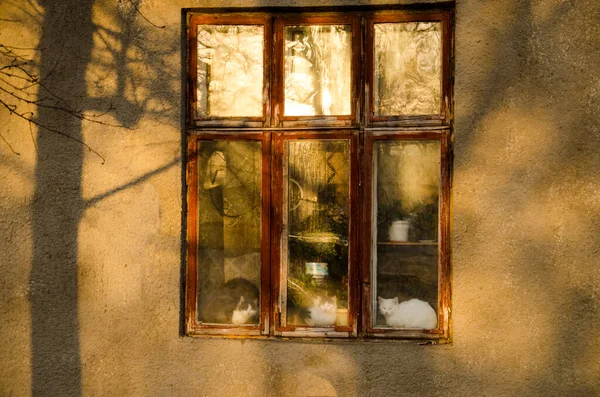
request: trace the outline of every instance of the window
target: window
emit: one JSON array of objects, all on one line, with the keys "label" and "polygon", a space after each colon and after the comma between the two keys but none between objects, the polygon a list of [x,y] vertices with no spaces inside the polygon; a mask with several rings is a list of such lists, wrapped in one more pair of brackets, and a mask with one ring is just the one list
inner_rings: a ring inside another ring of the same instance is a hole
[{"label": "window", "polygon": [[238,14],[212,10],[188,11],[187,224],[186,330],[189,335],[220,335],[256,337],[399,338],[447,340],[450,327],[449,207],[452,121],[451,57],[452,47],[451,9],[405,10],[354,8],[350,11],[265,13],[263,9]]}]

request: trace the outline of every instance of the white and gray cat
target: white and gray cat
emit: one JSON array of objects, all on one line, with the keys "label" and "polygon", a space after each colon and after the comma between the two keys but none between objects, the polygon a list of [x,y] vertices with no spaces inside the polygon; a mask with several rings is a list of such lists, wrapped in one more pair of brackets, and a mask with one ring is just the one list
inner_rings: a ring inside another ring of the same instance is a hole
[{"label": "white and gray cat", "polygon": [[258,303],[255,299],[253,303],[246,302],[244,296],[241,296],[238,304],[234,310],[232,315],[231,322],[234,324],[248,324],[256,322],[254,317],[257,315],[257,311]]},{"label": "white and gray cat", "polygon": [[203,323],[226,324],[257,324],[259,321],[258,310],[259,289],[251,282],[242,278],[235,278],[212,290],[201,299],[199,309],[199,318]]},{"label": "white and gray cat", "polygon": [[437,326],[437,316],[434,310],[429,303],[418,299],[412,299],[399,303],[397,297],[390,299],[385,299],[378,296],[379,311],[385,318],[387,325],[396,328],[427,329],[435,329]]},{"label": "white and gray cat", "polygon": [[305,319],[308,326],[334,326],[336,322],[337,301],[337,297],[327,297],[317,296],[312,299],[312,305],[309,307],[310,317]]}]

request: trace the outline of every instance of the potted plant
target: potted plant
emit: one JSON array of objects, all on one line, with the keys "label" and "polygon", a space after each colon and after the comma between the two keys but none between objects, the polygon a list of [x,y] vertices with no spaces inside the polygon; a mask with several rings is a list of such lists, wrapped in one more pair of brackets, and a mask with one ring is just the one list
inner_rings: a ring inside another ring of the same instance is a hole
[{"label": "potted plant", "polygon": [[398,199],[392,201],[389,205],[382,205],[378,210],[377,217],[378,215],[378,230],[387,230],[387,236],[390,241],[408,241],[411,214],[404,208],[402,201]]}]

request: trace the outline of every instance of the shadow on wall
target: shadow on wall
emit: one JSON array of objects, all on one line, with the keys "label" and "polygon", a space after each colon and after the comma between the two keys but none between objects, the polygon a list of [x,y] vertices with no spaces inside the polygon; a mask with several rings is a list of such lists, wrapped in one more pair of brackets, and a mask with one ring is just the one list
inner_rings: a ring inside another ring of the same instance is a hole
[{"label": "shadow on wall", "polygon": [[[83,128],[90,124],[100,124],[103,129],[132,129],[142,117],[179,126],[179,109],[164,105],[176,92],[164,82],[169,78],[157,79],[156,74],[167,76],[174,72],[164,65],[163,57],[179,51],[176,43],[161,51],[151,48],[136,38],[149,28],[138,24],[140,13],[138,0],[121,1],[119,8],[106,11],[118,22],[118,31],[103,26],[91,16],[99,10],[92,0],[53,1],[49,0],[29,1],[23,4],[12,4],[20,19],[38,22],[41,29],[37,70],[44,88],[38,90],[36,124],[46,128],[38,128],[34,200],[32,205],[33,257],[30,281],[32,396],[82,396],[82,361],[79,335],[78,300],[78,229],[84,210],[104,199],[143,182],[150,177],[179,164],[178,158],[121,186],[87,200],[82,197],[82,170],[85,148],[76,141],[84,141]],[[112,91],[103,96],[98,88],[113,76],[117,78]],[[87,73],[91,67],[104,73],[91,86]],[[99,116],[78,117],[64,109],[77,109],[78,115],[103,114]],[[120,123],[116,126],[102,120],[111,116]],[[97,56],[98,51],[108,54],[103,58]],[[63,136],[52,133],[52,129],[62,132]],[[95,147],[94,151],[103,152],[103,147]],[[95,156],[91,161],[102,161]]]},{"label": "shadow on wall", "polygon": [[[600,12],[594,0],[580,2],[578,7],[567,1],[543,9],[534,2],[507,1],[476,5],[474,1],[466,0],[458,5],[457,84],[454,251],[454,297],[463,304],[455,307],[455,347],[428,347],[400,344],[355,344],[324,346],[319,344],[256,342],[263,349],[273,371],[263,380],[266,393],[285,390],[293,380],[298,387],[288,394],[311,394],[293,375],[300,372],[307,379],[323,379],[323,393],[337,395],[417,395],[420,390],[451,390],[455,395],[468,394],[473,388],[514,395],[578,394],[593,395],[599,391],[594,353],[598,344],[589,338],[591,330],[598,328],[598,277],[592,253],[600,251],[598,206],[593,199],[599,185],[598,176],[591,172],[600,163],[597,112],[600,95],[589,82],[598,74],[600,52],[596,52]],[[81,181],[84,149],[74,142],[41,130],[38,139],[35,198],[32,205],[34,244],[30,283],[33,396],[72,396],[83,395],[78,313],[78,224],[86,207],[144,181],[152,172],[88,201],[83,199]],[[174,97],[170,87],[134,72],[126,50],[144,45],[133,37],[145,37],[137,21],[139,14],[134,7],[104,11],[119,14],[121,31],[101,27],[92,18],[93,0],[46,1],[26,3],[39,12],[41,31],[39,71],[47,86],[79,106],[98,113],[114,107],[110,114],[124,127],[133,127],[143,116],[179,126],[179,109],[152,107],[152,100],[165,101]],[[115,62],[95,65],[116,76],[115,90],[108,95],[91,94],[87,69],[94,61],[95,45],[104,48]],[[40,106],[37,120],[82,140],[85,121],[71,118],[53,109]],[[154,73],[166,70],[162,59],[170,54],[147,50],[143,61]],[[202,351],[202,340],[181,347]],[[140,83],[146,88],[146,94],[132,94]],[[178,163],[177,159],[153,172],[161,172]],[[159,380],[148,377],[148,391]],[[180,357],[170,357],[170,363],[181,363]],[[180,50],[175,38],[172,54]],[[170,81],[181,78],[176,72]]]},{"label": "shadow on wall", "polygon": [[462,361],[465,373],[482,380],[488,372],[505,381],[503,386],[507,393],[539,395],[560,394],[595,395],[600,386],[588,368],[600,369],[586,351],[599,351],[600,345],[589,341],[592,325],[589,309],[598,313],[598,289],[600,279],[591,264],[598,260],[590,254],[598,249],[599,217],[589,217],[590,208],[599,208],[594,192],[600,185],[598,174],[591,171],[600,161],[597,113],[600,103],[598,91],[590,81],[596,81],[600,56],[597,50],[598,25],[594,22],[600,15],[600,4],[594,1],[532,2],[491,2],[479,5],[468,1],[459,3],[457,13],[457,42],[454,211],[454,297],[464,304],[454,310],[456,344],[489,361],[486,365],[474,366],[472,359]]},{"label": "shadow on wall", "polygon": [[[77,260],[78,226],[84,205],[81,193],[81,182],[83,155],[81,146],[51,134],[40,131],[37,142],[38,147],[35,178],[36,184],[33,207],[33,260],[30,280],[31,290],[32,384],[32,396],[72,396],[82,395],[78,310],[78,264]],[[43,15],[39,72],[41,76],[53,75],[45,82],[50,89],[59,92],[69,92],[75,98],[86,98],[85,72],[93,49],[92,0],[84,0],[66,7],[50,0],[40,4],[43,8]],[[82,120],[64,120],[52,109],[39,106],[37,120],[45,125],[54,126],[77,140],[82,140]],[[62,51],[55,51],[57,42],[63,42],[65,47]]]},{"label": "shadow on wall", "polygon": [[[600,175],[595,171],[600,160],[598,127],[600,54],[598,48],[600,5],[597,1],[572,2],[497,1],[484,3],[466,0],[457,4],[456,101],[453,245],[454,346],[421,347],[398,344],[353,345],[346,348],[293,344],[286,347],[265,345],[265,353],[274,367],[273,376],[265,380],[265,390],[287,390],[279,395],[312,395],[308,389],[297,393],[289,388],[298,381],[294,375],[311,369],[334,388],[323,395],[350,395],[348,387],[356,380],[358,396],[472,395],[476,390],[485,395],[597,395],[600,391],[598,352],[600,345],[592,330],[600,326],[600,278],[595,265],[600,247],[600,203],[597,192],[600,187]],[[336,373],[335,366],[302,361],[313,354],[325,361],[339,349],[347,355],[338,365],[358,369]]]}]

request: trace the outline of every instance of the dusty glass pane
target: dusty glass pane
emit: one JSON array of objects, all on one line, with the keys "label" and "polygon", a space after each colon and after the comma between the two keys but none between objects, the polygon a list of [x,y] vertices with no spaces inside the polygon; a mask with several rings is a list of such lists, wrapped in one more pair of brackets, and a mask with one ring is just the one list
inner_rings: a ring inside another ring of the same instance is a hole
[{"label": "dusty glass pane", "polygon": [[350,25],[316,25],[314,26],[285,26],[285,94],[284,115],[291,116],[351,115],[351,78],[352,34]]},{"label": "dusty glass pane", "polygon": [[349,201],[349,142],[345,140],[303,140],[288,142],[286,146],[286,163],[284,171],[286,178],[284,209],[287,219],[284,219],[284,236],[288,238],[283,245],[283,283],[284,323],[319,327],[348,326],[348,242],[349,225],[348,221]]},{"label": "dusty glass pane", "polygon": [[254,324],[259,322],[260,284],[261,257],[260,253],[261,225],[261,142],[239,141],[199,141],[198,146],[198,249],[197,253],[198,285],[198,322],[228,324]]},{"label": "dusty glass pane", "polygon": [[441,63],[442,57],[441,24],[437,22],[412,22],[410,23],[380,23],[374,25],[374,104],[374,114],[379,115],[416,115],[439,114],[441,110]]},{"label": "dusty glass pane", "polygon": [[260,25],[198,25],[197,30],[197,116],[233,117],[259,117],[263,115],[263,61],[264,27]]},{"label": "dusty glass pane", "polygon": [[440,176],[440,146],[438,141],[385,141],[374,143],[373,229],[375,233],[373,244],[373,293],[372,302],[373,324],[379,327],[432,329],[437,327],[438,277],[438,223]]}]

